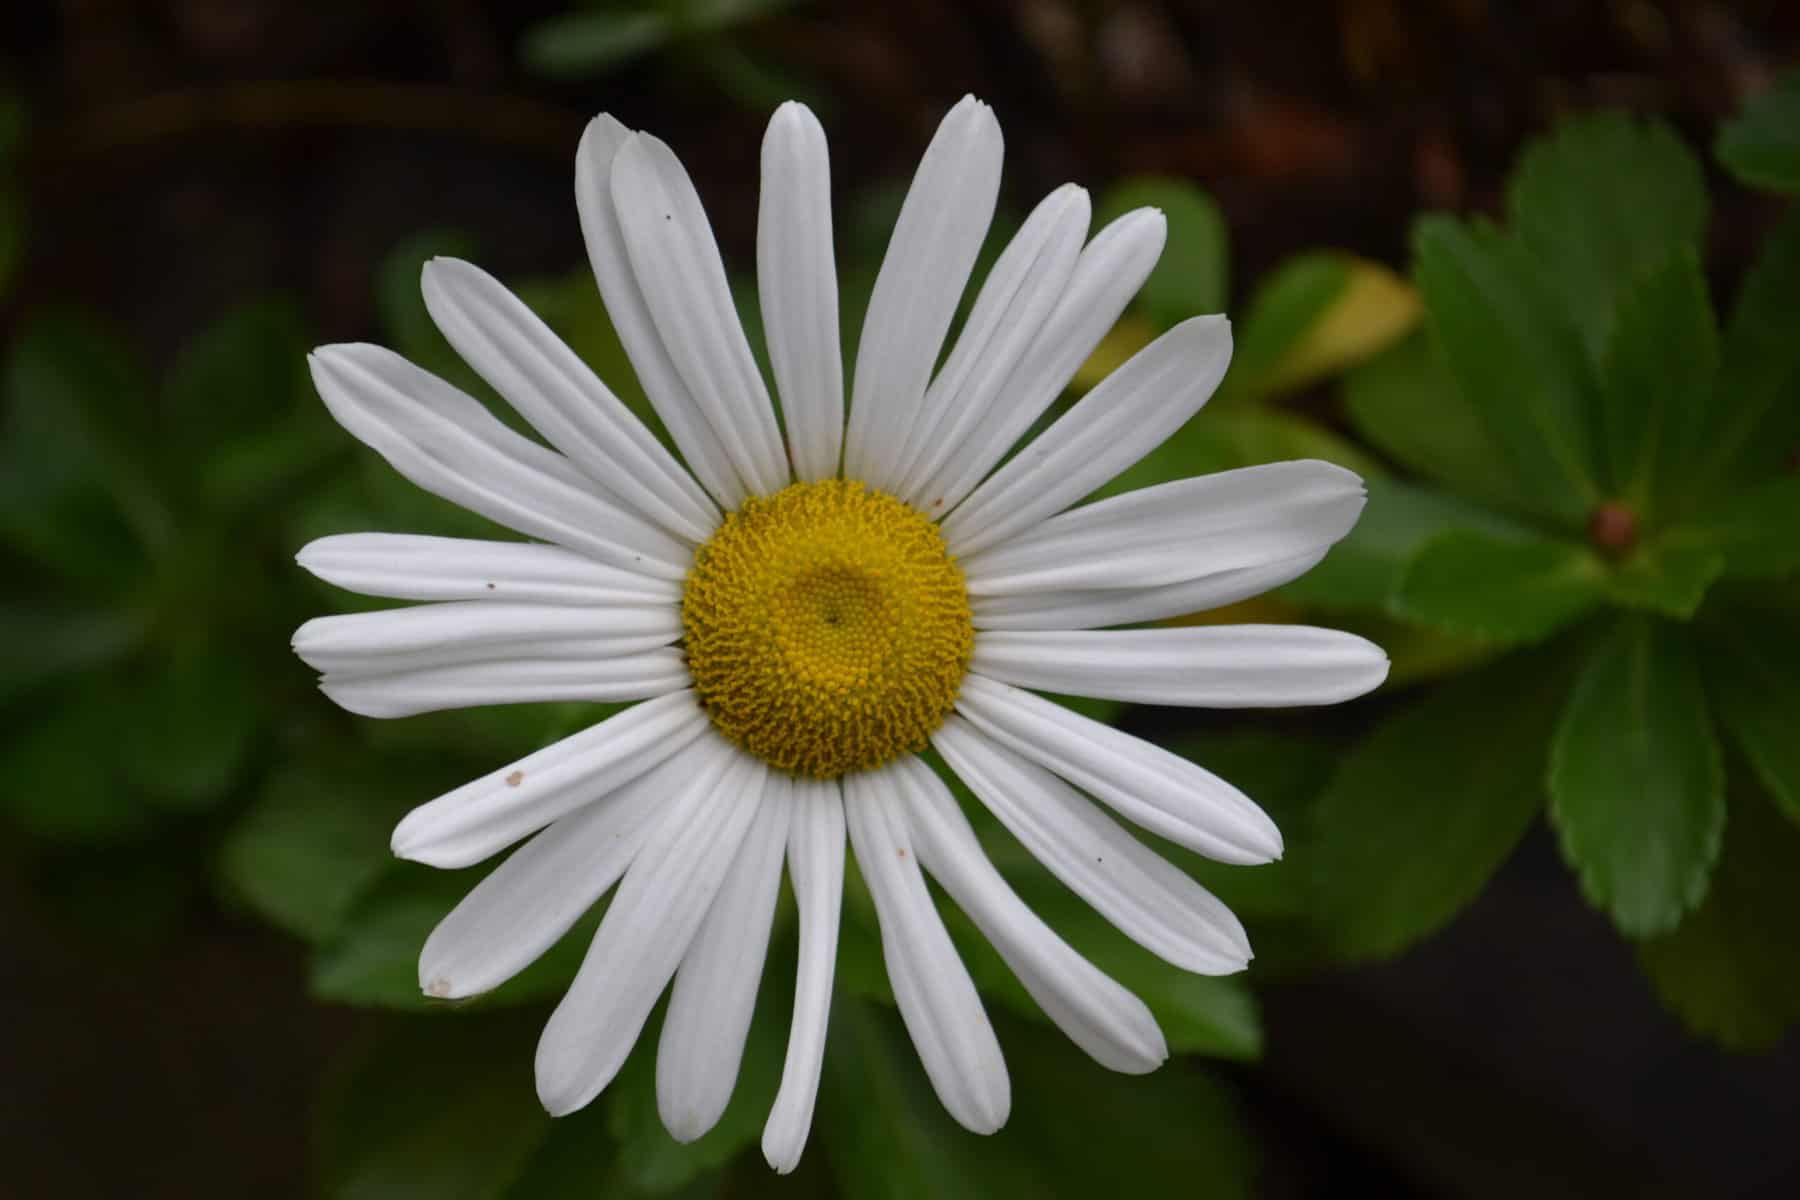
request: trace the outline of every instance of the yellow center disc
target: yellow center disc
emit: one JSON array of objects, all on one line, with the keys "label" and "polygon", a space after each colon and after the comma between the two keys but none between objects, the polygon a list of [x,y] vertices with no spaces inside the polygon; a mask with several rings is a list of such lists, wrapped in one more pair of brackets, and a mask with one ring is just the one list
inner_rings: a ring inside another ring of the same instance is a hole
[{"label": "yellow center disc", "polygon": [[937,525],[895,498],[847,480],[794,484],[771,496],[748,499],[699,550],[684,587],[683,615],[688,663],[696,691],[718,730],[747,751],[783,770],[826,778],[876,767],[906,752],[921,750],[952,708],[973,648],[972,616],[961,571],[948,553]]}]

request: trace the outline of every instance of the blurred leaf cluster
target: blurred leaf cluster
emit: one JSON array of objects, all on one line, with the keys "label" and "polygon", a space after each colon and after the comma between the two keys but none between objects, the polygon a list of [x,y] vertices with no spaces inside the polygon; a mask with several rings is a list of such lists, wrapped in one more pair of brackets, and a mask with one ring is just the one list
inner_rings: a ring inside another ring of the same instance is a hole
[{"label": "blurred leaf cluster", "polygon": [[[1138,301],[1075,381],[1088,387],[1170,325],[1241,295],[1233,368],[1211,406],[1106,491],[1286,458],[1326,458],[1362,473],[1371,497],[1359,528],[1312,573],[1275,593],[1192,621],[1316,621],[1366,633],[1390,649],[1395,671],[1372,728],[1262,716],[1196,727],[1171,745],[1246,789],[1289,831],[1289,857],[1269,868],[1230,868],[1157,844],[1243,916],[1260,954],[1250,978],[1189,977],[1131,944],[1070,895],[952,780],[991,856],[1019,893],[1077,948],[1147,1001],[1178,1059],[1146,1079],[1109,1075],[1059,1038],[992,949],[947,905],[945,919],[1002,1025],[1018,1106],[1007,1132],[985,1142],[957,1129],[936,1103],[896,1021],[868,891],[849,878],[825,1088],[802,1182],[844,1196],[1141,1193],[1202,1179],[1209,1195],[1248,1194],[1255,1156],[1219,1060],[1253,1062],[1263,1049],[1254,979],[1399,953],[1456,917],[1544,812],[1587,896],[1634,942],[1655,989],[1696,1031],[1738,1048],[1771,1044],[1800,1017],[1800,761],[1790,731],[1800,710],[1800,210],[1788,210],[1725,303],[1706,272],[1707,177],[1691,150],[1662,126],[1608,114],[1571,121],[1525,150],[1501,222],[1431,215],[1416,224],[1410,277],[1334,249],[1303,253],[1234,293],[1227,226],[1211,197],[1185,179],[1129,178],[1097,197],[1096,224],[1146,203],[1168,214],[1169,247]],[[717,1195],[764,1176],[755,1145],[780,1066],[794,959],[792,907],[785,899],[737,1094],[717,1130],[687,1147],[668,1139],[655,1115],[651,1032],[599,1103],[552,1124],[533,1098],[530,1050],[545,1009],[573,976],[598,912],[506,987],[454,1005],[423,997],[415,968],[423,939],[483,871],[437,872],[391,858],[388,831],[415,803],[608,715],[606,705],[523,705],[378,722],[344,717],[315,695],[286,638],[308,615],[363,603],[306,580],[290,556],[312,537],[357,530],[508,536],[406,484],[329,422],[305,378],[310,334],[294,302],[271,297],[222,315],[154,373],[98,320],[78,313],[38,315],[5,353],[0,554],[12,584],[0,613],[0,754],[15,784],[0,799],[21,858],[49,878],[77,856],[104,854],[110,884],[139,875],[178,905],[207,890],[305,945],[314,997],[371,1013],[331,1074],[317,1117],[318,1181],[327,1195]],[[723,45],[713,35],[776,4],[692,3],[577,11],[527,39],[526,57],[547,71],[599,71],[666,44]],[[511,416],[434,329],[417,291],[423,261],[480,250],[456,231],[425,231],[395,247],[374,278],[383,342]],[[1717,160],[1748,185],[1800,192],[1800,79],[1788,79],[1719,134]],[[520,294],[656,429],[587,272],[515,282]],[[856,199],[840,226],[840,279],[849,354],[901,192],[881,187]],[[0,287],[14,223],[6,172],[15,121],[0,104]],[[753,345],[761,346],[753,283],[733,280]],[[1132,724],[1147,714],[1083,700],[1089,715]],[[1017,225],[1002,213],[984,264]]]}]

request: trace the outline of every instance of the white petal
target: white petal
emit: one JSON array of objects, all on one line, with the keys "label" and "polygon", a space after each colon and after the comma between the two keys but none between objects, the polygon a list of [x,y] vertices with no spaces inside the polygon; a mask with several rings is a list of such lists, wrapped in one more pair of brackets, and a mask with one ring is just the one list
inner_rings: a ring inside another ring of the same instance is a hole
[{"label": "white petal", "polygon": [[1384,651],[1364,638],[1333,630],[1293,625],[1240,625],[1141,630],[985,632],[977,637],[970,669],[989,678],[1027,688],[1138,703],[1220,708],[1246,708],[1338,703],[1370,691],[1385,679],[1389,665]]},{"label": "white petal", "polygon": [[998,194],[1003,148],[999,127],[989,107],[969,95],[945,116],[923,157],[905,199],[870,298],[855,361],[853,396],[844,456],[844,475],[890,492],[898,485],[898,460],[917,416],[941,347],[990,222]]},{"label": "white petal", "polygon": [[885,963],[901,1016],[937,1095],[955,1121],[976,1133],[993,1133],[1005,1123],[1010,1111],[1010,1085],[1000,1047],[967,970],[959,958],[926,887],[915,856],[897,779],[889,770],[845,776],[843,783],[850,838],[877,910]]},{"label": "white petal", "polygon": [[687,761],[674,759],[547,827],[487,875],[435,928],[424,945],[419,962],[420,987],[429,996],[457,1000],[489,991],[513,977],[555,944],[622,875],[660,816],[693,769]]},{"label": "white petal", "polygon": [[805,1147],[815,1107],[824,1053],[836,957],[844,874],[845,814],[838,782],[798,778],[788,839],[788,868],[798,911],[799,941],[794,1007],[781,1083],[762,1135],[762,1150],[771,1167],[783,1175],[794,1170]]},{"label": "white petal", "polygon": [[1160,257],[1166,237],[1166,221],[1156,209],[1138,209],[1111,222],[1084,248],[1060,301],[971,435],[954,444],[943,466],[913,490],[930,513],[948,512],[972,491],[1060,394],[1116,321]]},{"label": "white petal", "polygon": [[1124,934],[1175,966],[1204,975],[1228,974],[1244,969],[1252,955],[1246,932],[1231,911],[1179,868],[1162,858],[1063,780],[990,739],[963,718],[952,715],[933,737],[933,744],[956,773],[1009,830],[1052,873]]},{"label": "white petal", "polygon": [[1325,556],[1322,550],[1261,565],[1207,573],[1195,578],[1151,588],[1085,589],[1035,591],[997,596],[972,598],[973,621],[977,630],[1064,630],[1113,626],[1166,619],[1201,612],[1254,597],[1303,575]]},{"label": "white petal", "polygon": [[829,478],[837,474],[845,421],[837,285],[833,255],[828,145],[818,120],[805,105],[790,100],[776,110],[762,143],[757,255],[759,294],[768,350],[785,420],[796,477],[807,481]]},{"label": "white petal", "polygon": [[616,153],[632,133],[605,113],[589,123],[577,152],[576,187],[578,210],[589,259],[610,318],[646,394],[693,473],[710,494],[727,508],[736,508],[746,494],[719,438],[714,434],[670,358],[653,321],[627,252],[611,191],[611,174]]},{"label": "white petal", "polygon": [[1119,495],[1054,516],[1010,540],[960,560],[972,595],[993,596],[1056,589],[1152,587],[1189,580],[1197,574],[1263,565],[1323,551],[1348,533],[1365,504],[1365,489],[1357,474],[1323,461],[1303,460],[1266,464],[1171,482]]},{"label": "white petal", "polygon": [[320,690],[346,710],[369,717],[396,718],[434,711],[501,704],[561,701],[620,703],[647,699],[686,688],[690,681],[684,654],[676,648],[663,647],[634,654],[610,657],[505,658],[440,666],[406,668],[375,674],[324,674]]},{"label": "white petal", "polygon": [[924,865],[993,945],[1046,1014],[1084,1051],[1107,1068],[1136,1075],[1153,1070],[1167,1059],[1167,1045],[1154,1018],[1144,1003],[1077,953],[1019,899],[991,863],[954,798],[932,770],[914,757],[898,764],[907,798],[913,839]]},{"label": "white petal", "polygon": [[511,657],[542,657],[565,654],[575,647],[590,657],[634,654],[671,643],[681,636],[680,609],[667,602],[628,605],[572,606],[500,602],[460,601],[313,618],[301,626],[291,639],[295,652],[313,668],[327,672],[366,673]]},{"label": "white petal", "polygon": [[579,605],[678,603],[682,594],[679,583],[609,566],[553,545],[383,533],[330,535],[307,544],[295,558],[302,567],[326,582],[365,595],[424,601],[476,600]]},{"label": "white petal", "polygon": [[685,576],[692,550],[664,531],[600,497],[587,477],[561,456],[508,429],[469,396],[382,347],[362,344],[323,346],[309,357],[315,387],[339,423],[385,458],[402,475],[429,492],[527,535],[543,538],[621,569],[674,580]]},{"label": "white petal", "polygon": [[555,333],[500,282],[471,263],[438,257],[424,266],[421,291],[434,321],[457,352],[549,441],[620,504],[690,542],[703,542],[718,524],[721,515],[697,483],[629,409]]},{"label": "white petal", "polygon": [[789,472],[770,400],[736,313],[718,247],[691,181],[672,151],[656,138],[639,132],[628,139],[613,161],[611,184],[615,209],[638,284],[669,357],[732,462],[742,483],[756,494],[768,495],[788,484]]},{"label": "white petal", "polygon": [[649,700],[486,775],[412,810],[395,828],[391,841],[396,856],[451,869],[476,863],[564,815],[644,774],[690,744],[705,745],[700,739],[709,722],[690,692],[685,691]]},{"label": "white petal", "polygon": [[1223,316],[1201,316],[1175,326],[1129,360],[973,492],[944,522],[943,530],[953,552],[963,558],[1000,543],[1074,503],[1138,461],[1183,425],[1210,397],[1226,369],[1231,355],[1230,324]]},{"label": "white petal", "polygon": [[792,785],[785,776],[768,773],[758,813],[678,969],[663,1025],[656,1060],[656,1090],[659,1113],[666,1128],[678,1142],[689,1143],[709,1131],[721,1117],[734,1089],[760,984],[778,896],[792,805]]},{"label": "white petal", "polygon": [[956,708],[988,736],[1090,793],[1142,827],[1219,861],[1246,864],[1273,861],[1283,852],[1280,831],[1261,809],[1234,787],[1186,759],[1027,692],[972,673],[965,678]]},{"label": "white petal", "polygon": [[539,1101],[555,1117],[583,1108],[614,1078],[708,911],[760,806],[767,768],[718,737],[705,738],[688,789],[669,800],[666,811],[627,872],[604,917],[574,981],[547,1024],[538,1043],[535,1065]]},{"label": "white petal", "polygon": [[978,425],[1064,293],[1086,237],[1091,207],[1086,190],[1068,183],[1054,191],[1034,209],[992,268],[950,355],[929,388],[900,462],[903,481],[897,494],[934,517],[943,510],[926,509],[918,490]]}]

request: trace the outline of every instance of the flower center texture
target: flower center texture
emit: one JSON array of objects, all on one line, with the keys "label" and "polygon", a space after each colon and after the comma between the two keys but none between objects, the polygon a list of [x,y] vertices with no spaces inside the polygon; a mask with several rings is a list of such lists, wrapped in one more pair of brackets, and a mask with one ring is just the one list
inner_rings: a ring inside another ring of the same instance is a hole
[{"label": "flower center texture", "polygon": [[833,479],[792,485],[771,496],[747,499],[698,551],[685,585],[682,612],[688,663],[696,691],[715,726],[729,739],[774,767],[824,779],[876,767],[906,752],[921,750],[952,708],[974,646],[972,616],[964,580],[935,523],[895,498],[853,481]]}]

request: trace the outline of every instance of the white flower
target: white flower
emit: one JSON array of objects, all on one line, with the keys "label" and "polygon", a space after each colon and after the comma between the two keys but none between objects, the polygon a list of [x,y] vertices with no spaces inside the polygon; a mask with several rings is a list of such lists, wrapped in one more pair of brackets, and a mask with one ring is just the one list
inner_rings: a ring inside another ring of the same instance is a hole
[{"label": "white flower", "polygon": [[799,908],[799,967],[787,1061],[762,1148],[778,1171],[797,1164],[811,1120],[823,1056],[848,838],[873,897],[897,1005],[939,1098],[962,1125],[990,1133],[1008,1118],[1009,1082],[996,1038],[923,882],[927,870],[990,940],[1049,1017],[1099,1063],[1145,1073],[1166,1059],[1165,1042],[1146,1005],[1076,954],[1007,887],[940,777],[915,754],[929,745],[1047,868],[1137,942],[1177,966],[1209,975],[1242,970],[1251,954],[1243,929],[1226,908],[1103,810],[1227,863],[1265,863],[1282,853],[1278,829],[1245,795],[1186,759],[1068,711],[1026,689],[1171,705],[1228,707],[1331,703],[1369,691],[1387,672],[1381,650],[1349,634],[1286,625],[1108,630],[1241,600],[1304,573],[1353,525],[1364,500],[1359,478],[1323,461],[1289,462],[1188,479],[1072,508],[1165,439],[1204,404],[1226,369],[1232,342],[1223,317],[1195,317],[1156,340],[1003,465],[1008,450],[1049,407],[1146,277],[1165,240],[1161,213],[1133,211],[1088,240],[1088,195],[1065,185],[1038,205],[992,269],[942,370],[932,370],[992,215],[1001,171],[1001,135],[989,108],[968,97],[942,121],[907,195],[870,303],[845,416],[825,137],[803,105],[779,108],[763,143],[758,259],[761,304],[787,439],[735,314],[718,248],[688,176],[665,144],[602,115],[577,152],[577,202],[593,267],[621,340],[685,468],[527,308],[476,266],[439,258],[424,269],[424,297],[448,341],[555,449],[512,432],[470,397],[376,345],[326,346],[310,358],[315,385],[337,419],[414,483],[540,542],[505,543],[370,533],[329,537],[305,547],[298,561],[320,578],[371,595],[431,603],[309,621],[293,643],[339,705],[380,718],[493,702],[580,700],[643,703],[415,809],[393,833],[396,854],[446,869],[476,863],[535,833],[448,915],[423,948],[420,983],[434,997],[466,997],[500,985],[545,951],[617,882],[582,968],[543,1032],[535,1066],[541,1102],[555,1115],[585,1106],[612,1080],[665,987],[674,982],[657,1056],[658,1107],[671,1134],[688,1141],[713,1126],[734,1089],[786,861]]}]

